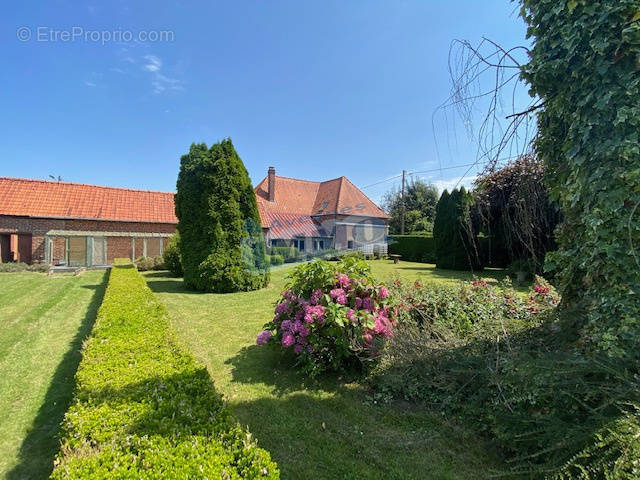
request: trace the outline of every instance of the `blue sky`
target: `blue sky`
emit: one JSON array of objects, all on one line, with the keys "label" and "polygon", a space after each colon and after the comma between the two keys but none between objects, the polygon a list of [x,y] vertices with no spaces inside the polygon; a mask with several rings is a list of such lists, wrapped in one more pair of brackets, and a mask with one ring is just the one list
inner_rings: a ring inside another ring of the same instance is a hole
[{"label": "blue sky", "polygon": [[[345,175],[361,188],[399,174],[401,170],[420,171],[474,162],[477,150],[449,114],[432,116],[452,88],[447,65],[451,40],[465,39],[477,44],[484,35],[507,47],[525,44],[525,25],[517,14],[517,5],[508,0],[440,0],[192,1],[172,2],[144,1],[77,2],[52,0],[45,2],[15,2],[4,7],[0,24],[1,92],[0,143],[0,176],[44,178],[51,174],[69,181],[158,190],[174,191],[180,157],[193,141],[211,143],[230,136],[256,184],[272,164],[280,175],[319,180]],[[442,186],[458,180],[468,170],[462,167],[425,174],[425,178]],[[363,190],[376,200],[397,183],[396,179]],[[140,32],[157,32],[164,39],[137,41]],[[72,40],[63,40],[64,32],[77,36]],[[128,31],[136,41],[126,41]]]}]

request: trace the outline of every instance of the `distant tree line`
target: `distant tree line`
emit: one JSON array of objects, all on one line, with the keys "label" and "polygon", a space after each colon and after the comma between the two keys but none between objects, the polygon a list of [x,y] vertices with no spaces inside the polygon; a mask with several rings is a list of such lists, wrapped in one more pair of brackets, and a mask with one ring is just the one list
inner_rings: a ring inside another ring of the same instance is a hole
[{"label": "distant tree line", "polygon": [[[430,234],[433,230],[433,223],[435,219],[435,208],[438,201],[438,191],[436,187],[419,179],[415,179],[408,182],[405,191],[404,201],[405,221],[405,233],[412,234]],[[383,208],[390,216],[389,226],[391,234],[397,234],[401,233],[401,228],[403,208],[402,194],[400,190],[392,190],[386,194],[383,200]]]}]

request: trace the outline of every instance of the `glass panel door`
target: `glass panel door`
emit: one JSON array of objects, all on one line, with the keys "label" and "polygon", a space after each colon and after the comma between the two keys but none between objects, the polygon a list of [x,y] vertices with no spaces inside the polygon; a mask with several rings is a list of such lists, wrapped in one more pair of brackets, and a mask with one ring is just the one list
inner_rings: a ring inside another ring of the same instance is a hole
[{"label": "glass panel door", "polygon": [[105,237],[93,237],[92,265],[106,265],[106,246]]}]

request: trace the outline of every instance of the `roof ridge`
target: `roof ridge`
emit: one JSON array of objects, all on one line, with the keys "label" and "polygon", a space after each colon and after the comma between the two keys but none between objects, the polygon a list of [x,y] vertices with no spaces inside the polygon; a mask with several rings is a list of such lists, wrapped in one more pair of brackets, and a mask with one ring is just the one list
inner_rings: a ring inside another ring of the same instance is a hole
[{"label": "roof ridge", "polygon": [[346,177],[342,176],[368,200],[379,210],[386,215],[388,215],[389,214],[385,211],[365,193]]},{"label": "roof ridge", "polygon": [[65,185],[80,186],[113,190],[129,191],[133,192],[156,193],[166,195],[175,195],[175,192],[167,192],[155,190],[141,189],[135,189],[123,187],[118,187],[83,183],[66,181],[61,181],[41,179],[31,179],[16,177],[8,177],[0,176],[0,180],[19,181],[33,183],[41,183],[57,185]]},{"label": "roof ridge", "polygon": [[[284,179],[310,183],[319,184],[326,183],[338,180],[343,177],[338,177],[331,179],[319,181],[310,180],[291,177],[284,176],[280,175],[276,175],[276,178],[280,178]],[[269,177],[265,177],[262,181],[258,183],[258,185],[268,178]]]},{"label": "roof ridge", "polygon": [[288,180],[292,180],[300,182],[312,183],[317,184],[324,183],[321,181],[317,181],[302,179],[284,176],[278,175],[276,175],[276,178],[279,178]]},{"label": "roof ridge", "polygon": [[339,181],[338,191],[336,197],[336,204],[335,209],[337,213],[337,211],[340,205],[341,199],[342,186],[344,182],[345,176],[341,176],[340,178],[339,176],[340,183]]}]

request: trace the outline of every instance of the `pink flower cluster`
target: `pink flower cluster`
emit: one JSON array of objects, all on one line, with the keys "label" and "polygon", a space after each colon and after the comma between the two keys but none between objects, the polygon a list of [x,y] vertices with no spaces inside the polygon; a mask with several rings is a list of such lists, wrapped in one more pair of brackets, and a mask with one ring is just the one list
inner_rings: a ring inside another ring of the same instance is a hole
[{"label": "pink flower cluster", "polygon": [[537,284],[534,287],[534,289],[535,293],[542,294],[544,294],[549,293],[550,289],[551,288],[547,285],[543,285]]},{"label": "pink flower cluster", "polygon": [[[325,349],[329,337],[343,334],[349,338],[362,339],[354,344],[353,348],[374,348],[374,338],[387,338],[393,335],[395,323],[393,311],[386,300],[390,295],[390,291],[383,285],[375,286],[372,281],[364,278],[351,278],[346,274],[337,272],[334,284],[311,292],[306,300],[305,295],[299,296],[290,290],[282,291],[280,301],[276,306],[273,321],[266,327],[275,330],[275,336],[268,329],[258,335],[257,344],[263,345],[271,341],[278,342],[285,349],[292,348],[295,354],[312,353],[322,344]],[[335,325],[340,327],[337,331]]]},{"label": "pink flower cluster", "polygon": [[270,339],[273,336],[271,332],[272,331],[266,330],[264,331],[263,331],[258,335],[256,343],[259,345],[263,345],[267,344]]}]

